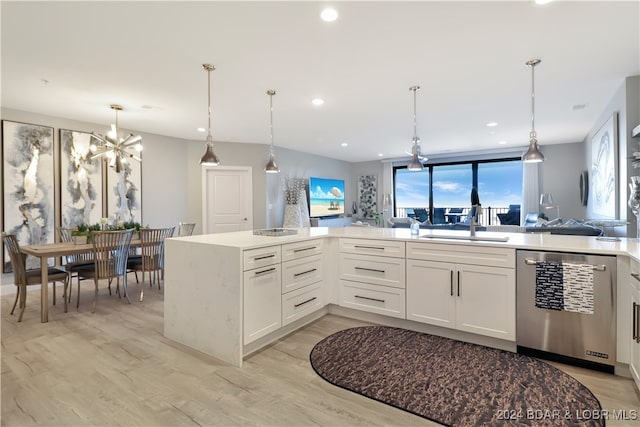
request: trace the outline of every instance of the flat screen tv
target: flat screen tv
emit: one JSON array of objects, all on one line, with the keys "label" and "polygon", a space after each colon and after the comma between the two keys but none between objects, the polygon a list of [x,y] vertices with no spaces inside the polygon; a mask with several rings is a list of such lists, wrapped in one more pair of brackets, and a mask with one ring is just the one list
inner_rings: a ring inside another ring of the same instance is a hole
[{"label": "flat screen tv", "polygon": [[310,177],[309,180],[309,201],[310,217],[331,217],[345,214],[345,200],[344,193],[345,185],[344,180]]}]

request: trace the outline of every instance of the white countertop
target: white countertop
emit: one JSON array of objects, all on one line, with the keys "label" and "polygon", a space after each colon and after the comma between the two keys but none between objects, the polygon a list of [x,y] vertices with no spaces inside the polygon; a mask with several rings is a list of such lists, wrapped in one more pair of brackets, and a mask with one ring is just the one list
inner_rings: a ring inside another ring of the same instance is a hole
[{"label": "white countertop", "polygon": [[425,238],[420,236],[430,235],[447,236],[469,236],[469,231],[420,230],[419,236],[412,236],[408,228],[343,227],[311,227],[309,228],[296,228],[297,234],[281,236],[266,236],[254,235],[252,230],[236,232],[172,238],[176,240],[187,241],[200,244],[211,244],[230,247],[235,247],[242,250],[278,244],[291,243],[312,238],[337,237],[403,240],[467,246],[472,245],[536,250],[602,254],[609,255],[628,255],[640,261],[640,245],[637,239],[623,238],[619,241],[602,241],[593,236],[556,235],[542,233],[513,233],[491,232],[476,232],[477,237],[508,237],[508,242],[457,240],[438,238]]}]

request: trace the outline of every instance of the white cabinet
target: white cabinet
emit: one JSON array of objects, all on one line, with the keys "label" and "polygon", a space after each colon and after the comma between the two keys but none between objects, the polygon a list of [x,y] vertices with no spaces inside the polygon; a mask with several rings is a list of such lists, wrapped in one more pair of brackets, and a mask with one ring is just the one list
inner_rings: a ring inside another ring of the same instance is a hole
[{"label": "white cabinet", "polygon": [[405,249],[405,242],[362,239],[341,238],[339,243],[340,251],[339,267],[340,287],[340,306],[401,318],[405,318],[406,314],[405,277],[405,267],[404,263]]},{"label": "white cabinet", "polygon": [[636,261],[632,261],[632,265],[631,280],[629,285],[631,296],[631,302],[620,301],[621,304],[629,304],[632,311],[632,315],[630,351],[630,358],[629,362],[630,372],[637,386],[640,388],[640,269]]},{"label": "white cabinet", "polygon": [[322,285],[324,276],[322,255],[324,244],[323,238],[301,242],[282,245],[282,284],[281,288],[282,320],[282,327],[317,310],[324,306],[324,291]]},{"label": "white cabinet", "polygon": [[244,344],[250,343],[282,327],[281,312],[281,246],[273,246],[264,248],[244,251],[243,296],[243,330]]},{"label": "white cabinet", "polygon": [[[407,243],[406,277],[407,319],[482,335],[513,341],[515,340],[515,251],[511,249],[493,248],[472,248],[455,245],[447,245],[423,243]],[[457,262],[432,261],[454,258]],[[477,265],[480,261],[484,265]]]}]

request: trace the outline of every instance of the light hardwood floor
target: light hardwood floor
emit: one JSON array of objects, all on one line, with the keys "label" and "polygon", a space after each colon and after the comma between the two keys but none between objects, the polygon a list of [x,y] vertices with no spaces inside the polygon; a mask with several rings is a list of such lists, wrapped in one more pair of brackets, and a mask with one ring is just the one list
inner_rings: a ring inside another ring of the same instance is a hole
[{"label": "light hardwood floor", "polygon": [[[79,312],[75,308],[75,297],[69,313],[64,313],[61,301],[49,310],[49,323],[41,325],[39,313],[39,292],[29,292],[23,323],[9,313],[14,296],[8,295],[1,298],[2,323],[1,422],[3,426],[47,425],[52,426],[120,426],[255,425],[282,426],[418,426],[437,425],[426,420],[331,385],[316,375],[309,363],[309,352],[318,341],[336,331],[366,323],[333,315],[326,316],[246,359],[243,368],[235,368],[163,337],[163,295],[157,288],[145,290],[145,300],[140,304],[134,296],[130,306],[101,288],[96,313],[91,313],[92,284],[84,282]],[[635,410],[640,414],[639,396],[631,380],[577,368],[555,364],[589,387],[600,400],[604,409]],[[638,425],[638,421],[608,421],[608,425]],[[137,297],[138,289],[133,279],[129,291]]]}]

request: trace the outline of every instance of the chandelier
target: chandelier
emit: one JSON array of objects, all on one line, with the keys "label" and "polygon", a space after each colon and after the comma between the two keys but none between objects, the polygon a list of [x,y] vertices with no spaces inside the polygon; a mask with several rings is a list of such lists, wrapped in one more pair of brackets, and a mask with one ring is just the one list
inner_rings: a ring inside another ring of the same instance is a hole
[{"label": "chandelier", "polygon": [[537,135],[535,129],[535,103],[534,80],[534,68],[542,61],[539,59],[532,59],[526,62],[526,65],[531,68],[531,121],[532,129],[530,132],[530,137],[529,146],[527,152],[522,156],[522,160],[527,163],[538,163],[545,160],[543,153],[539,149],[537,142]]},{"label": "chandelier", "polygon": [[270,173],[272,174],[281,172],[275,160],[274,148],[273,135],[273,96],[277,93],[273,90],[269,90],[266,92],[270,98],[270,140],[271,140],[269,152],[269,160],[267,164],[264,169],[266,173]]},{"label": "chandelier", "polygon": [[90,147],[91,152],[94,153],[91,159],[97,158],[102,156],[108,160],[109,166],[114,167],[116,173],[120,173],[128,158],[132,158],[141,163],[139,154],[142,150],[142,146],[140,142],[143,138],[139,135],[135,136],[131,133],[124,138],[120,138],[118,134],[118,111],[122,111],[122,106],[118,105],[110,105],[110,108],[116,112],[115,124],[111,124],[111,129],[105,136],[94,133],[91,134],[92,138],[98,140],[100,145],[92,143]]},{"label": "chandelier", "polygon": [[416,112],[416,93],[420,88],[420,86],[413,86],[408,89],[413,91],[413,103],[414,107],[413,122],[414,131],[412,151],[411,150],[412,158],[406,170],[413,171],[423,171],[423,166],[422,161],[425,160],[421,155],[419,142],[421,141],[417,135]]}]

